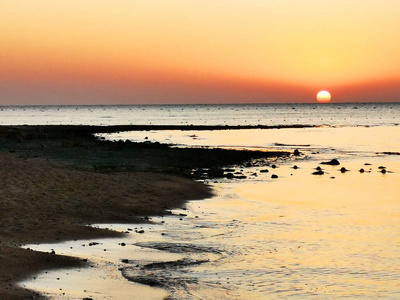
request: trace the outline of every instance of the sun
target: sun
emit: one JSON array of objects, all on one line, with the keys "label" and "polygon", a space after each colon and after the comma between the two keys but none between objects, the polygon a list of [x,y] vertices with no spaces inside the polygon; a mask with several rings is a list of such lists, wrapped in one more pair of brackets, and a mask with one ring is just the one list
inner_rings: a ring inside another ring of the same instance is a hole
[{"label": "sun", "polygon": [[319,91],[316,97],[318,102],[323,103],[328,103],[331,99],[331,95],[328,91],[322,90],[324,91]]}]

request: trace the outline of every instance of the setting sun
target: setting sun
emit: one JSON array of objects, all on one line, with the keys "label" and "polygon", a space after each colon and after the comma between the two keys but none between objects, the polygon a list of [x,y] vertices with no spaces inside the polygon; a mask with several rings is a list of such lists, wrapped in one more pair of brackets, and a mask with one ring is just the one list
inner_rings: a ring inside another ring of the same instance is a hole
[{"label": "setting sun", "polygon": [[331,99],[331,94],[327,91],[319,91],[316,98],[317,98],[317,101],[321,103],[328,103]]}]

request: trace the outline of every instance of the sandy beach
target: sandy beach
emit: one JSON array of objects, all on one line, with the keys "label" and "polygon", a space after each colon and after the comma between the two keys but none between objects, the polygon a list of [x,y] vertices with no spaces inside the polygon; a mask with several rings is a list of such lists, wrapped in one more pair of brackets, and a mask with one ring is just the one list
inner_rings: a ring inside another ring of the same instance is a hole
[{"label": "sandy beach", "polygon": [[[78,131],[64,130],[61,133],[53,128],[25,128],[1,128],[1,148],[0,159],[2,166],[0,170],[2,181],[0,189],[1,198],[0,233],[1,237],[0,258],[0,295],[2,299],[21,299],[41,297],[38,293],[20,288],[15,283],[32,275],[40,270],[64,267],[73,267],[91,264],[85,260],[57,255],[57,253],[41,253],[18,247],[24,244],[51,242],[67,240],[122,236],[120,232],[93,228],[85,225],[96,223],[131,223],[146,222],[146,216],[158,216],[171,213],[170,208],[179,208],[188,200],[203,199],[213,194],[209,186],[181,177],[187,174],[183,170],[192,164],[195,167],[205,167],[242,161],[253,156],[276,156],[277,153],[263,153],[240,151],[227,151],[220,155],[219,150],[208,151],[202,159],[201,155],[192,156],[189,149],[176,150],[158,145],[152,146],[148,144],[139,147],[130,143],[126,149],[119,144],[100,142]],[[167,175],[161,173],[176,173],[180,177]],[[128,155],[134,163],[129,165]],[[147,170],[159,172],[143,172],[149,164]],[[216,162],[221,156],[225,158]]]}]

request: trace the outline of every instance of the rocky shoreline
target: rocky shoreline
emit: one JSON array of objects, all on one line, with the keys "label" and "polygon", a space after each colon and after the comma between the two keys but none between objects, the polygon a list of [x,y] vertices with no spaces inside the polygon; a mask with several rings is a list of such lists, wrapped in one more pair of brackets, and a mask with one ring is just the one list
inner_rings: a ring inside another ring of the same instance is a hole
[{"label": "rocky shoreline", "polygon": [[[2,178],[0,208],[0,299],[22,299],[33,298],[38,299],[44,297],[34,292],[20,288],[15,283],[43,269],[84,265],[90,263],[75,258],[60,256],[55,253],[41,253],[19,248],[21,244],[49,242],[72,239],[117,236],[123,233],[84,226],[91,223],[122,222],[136,223],[145,221],[140,217],[167,214],[169,208],[182,207],[186,201],[206,198],[213,194],[208,186],[190,179],[198,176],[219,177],[229,173],[222,168],[234,164],[245,164],[254,159],[289,156],[289,152],[270,152],[196,148],[175,148],[170,145],[155,143],[112,142],[98,139],[92,134],[126,130],[132,130],[132,126],[1,126],[0,131],[0,159],[2,166],[0,173]],[[141,130],[152,130],[147,127]]]}]

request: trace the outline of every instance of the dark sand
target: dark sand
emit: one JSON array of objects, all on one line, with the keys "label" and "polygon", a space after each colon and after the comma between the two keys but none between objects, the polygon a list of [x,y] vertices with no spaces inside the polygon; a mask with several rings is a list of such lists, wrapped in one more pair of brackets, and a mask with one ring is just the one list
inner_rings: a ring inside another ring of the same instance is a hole
[{"label": "dark sand", "polygon": [[143,222],[142,217],[168,214],[170,208],[183,207],[187,200],[203,199],[212,195],[210,188],[204,184],[185,178],[191,176],[193,168],[203,168],[218,167],[244,162],[254,158],[290,155],[282,152],[259,152],[213,149],[175,149],[165,145],[144,143],[140,144],[121,142],[117,143],[100,141],[92,137],[92,133],[111,131],[110,128],[79,126],[23,126],[19,127],[0,127],[0,182],[0,299],[22,299],[33,298],[38,299],[42,297],[35,292],[20,288],[15,283],[41,270],[46,269],[84,265],[90,263],[74,258],[48,253],[41,253],[19,248],[21,244],[51,242],[72,239],[119,236],[124,233],[92,228],[84,225],[95,223],[134,223]]}]

